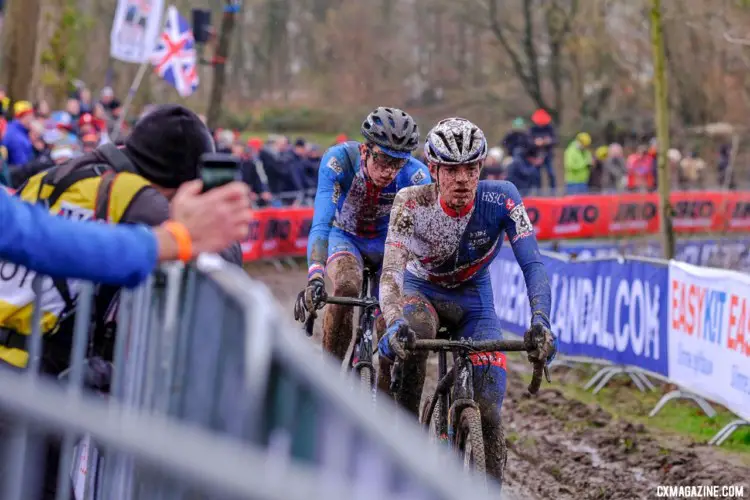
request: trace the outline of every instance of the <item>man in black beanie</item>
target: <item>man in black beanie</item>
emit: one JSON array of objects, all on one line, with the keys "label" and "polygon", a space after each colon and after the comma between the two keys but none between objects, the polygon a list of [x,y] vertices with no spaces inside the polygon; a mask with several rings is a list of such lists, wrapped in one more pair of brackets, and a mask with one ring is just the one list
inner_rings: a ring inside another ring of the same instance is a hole
[{"label": "man in black beanie", "polygon": [[[199,161],[202,154],[215,151],[213,141],[206,127],[197,115],[185,107],[177,105],[165,105],[157,107],[135,125],[123,148],[105,143],[92,152],[31,177],[17,191],[25,201],[44,203],[49,208],[57,207],[58,215],[79,219],[95,219],[117,224],[130,223],[158,226],[169,219],[169,202],[181,184],[199,178]],[[111,360],[116,326],[113,321],[118,288],[101,286],[97,292],[95,303],[94,356]],[[74,319],[75,314],[65,315],[53,331],[43,331],[42,372],[57,376],[68,367]],[[55,498],[58,444],[50,439],[44,482],[43,498]],[[75,300],[63,279],[53,285],[65,303],[65,311],[71,311],[75,306]],[[241,248],[238,242],[220,254],[224,259],[238,265],[242,264]]]}]

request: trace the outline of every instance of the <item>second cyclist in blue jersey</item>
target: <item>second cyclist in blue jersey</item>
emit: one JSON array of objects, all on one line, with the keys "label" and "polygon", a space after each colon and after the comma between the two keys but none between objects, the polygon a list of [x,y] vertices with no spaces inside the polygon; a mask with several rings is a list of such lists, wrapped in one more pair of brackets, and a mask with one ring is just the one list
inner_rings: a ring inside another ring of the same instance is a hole
[{"label": "second cyclist in blue jersey", "polygon": [[[400,109],[379,107],[367,116],[361,127],[364,143],[350,142],[334,146],[328,150],[321,160],[312,226],[308,246],[308,285],[298,298],[296,316],[301,318],[300,307],[310,311],[315,306],[313,298],[325,290],[324,274],[333,283],[333,295],[356,297],[360,291],[364,264],[380,270],[392,204],[398,191],[402,188],[430,183],[430,175],[426,166],[412,157],[411,153],[419,146],[419,129],[413,118]],[[352,312],[351,307],[328,305],[323,322],[323,348],[342,360],[352,338]]]}]

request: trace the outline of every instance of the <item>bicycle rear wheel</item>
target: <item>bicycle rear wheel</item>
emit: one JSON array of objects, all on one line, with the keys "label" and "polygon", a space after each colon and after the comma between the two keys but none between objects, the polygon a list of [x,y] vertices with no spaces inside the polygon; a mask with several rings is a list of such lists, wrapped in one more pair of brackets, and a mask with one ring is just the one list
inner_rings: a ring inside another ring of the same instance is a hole
[{"label": "bicycle rear wheel", "polygon": [[459,426],[457,439],[458,449],[463,459],[465,470],[471,469],[473,471],[482,474],[486,473],[485,451],[481,420],[479,412],[476,408],[468,407],[462,410],[459,421]]}]

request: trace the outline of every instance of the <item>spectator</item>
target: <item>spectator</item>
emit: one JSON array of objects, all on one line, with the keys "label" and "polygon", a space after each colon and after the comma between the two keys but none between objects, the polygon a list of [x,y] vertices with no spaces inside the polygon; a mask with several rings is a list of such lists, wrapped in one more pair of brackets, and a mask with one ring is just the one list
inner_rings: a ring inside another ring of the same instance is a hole
[{"label": "spectator", "polygon": [[34,157],[34,149],[29,135],[31,124],[34,119],[33,108],[30,102],[26,101],[19,101],[14,104],[14,118],[8,125],[3,140],[3,144],[6,148],[8,153],[8,165],[13,166],[19,166],[31,161]]},{"label": "spectator", "polygon": [[105,110],[108,114],[110,118],[116,119],[119,115],[118,109],[119,109],[121,105],[119,101],[114,97],[114,92],[111,87],[107,86],[102,89],[100,93],[100,102],[103,106]]},{"label": "spectator", "polygon": [[505,156],[502,148],[494,147],[489,150],[481,174],[480,173],[482,179],[491,180],[504,180],[506,176],[505,173],[505,169],[502,164],[502,161]]},{"label": "spectator", "polygon": [[[717,166],[718,170],[718,181],[721,187],[727,184],[730,189],[734,189],[735,185],[733,177],[729,170],[732,146],[731,143],[720,145],[718,156],[718,162]],[[727,176],[731,176],[732,177],[728,181]]]},{"label": "spectator", "polygon": [[513,120],[511,129],[502,140],[502,145],[507,155],[514,158],[516,155],[523,154],[525,148],[529,141],[529,136],[526,123],[524,119],[519,117]]},{"label": "spectator", "polygon": [[307,153],[306,167],[305,170],[306,186],[310,189],[316,189],[317,187],[318,173],[323,152],[321,148],[316,144],[310,144]]},{"label": "spectator", "polygon": [[554,171],[554,148],[558,143],[556,131],[552,122],[552,118],[546,110],[540,108],[533,113],[531,119],[533,123],[529,130],[530,135],[535,144],[542,149],[545,155],[544,164],[544,169],[547,174],[549,187],[553,191],[556,187],[556,177]]},{"label": "spectator", "polygon": [[607,191],[624,190],[627,182],[627,170],[622,146],[618,143],[611,143],[608,148],[607,160],[604,163],[603,189]]},{"label": "spectator", "polygon": [[515,185],[521,195],[526,196],[541,188],[541,174],[540,170],[544,163],[545,153],[544,149],[531,142],[523,148],[521,153],[514,157],[508,168],[507,180]]},{"label": "spectator", "polygon": [[293,149],[287,153],[287,162],[292,174],[293,175],[299,177],[299,183],[302,187],[302,190],[308,189],[316,187],[317,183],[311,184],[308,180],[307,172],[308,168],[307,151],[307,145],[304,138],[298,138],[295,142]]},{"label": "spectator", "polygon": [[[242,180],[251,187],[251,200],[259,205],[263,205],[270,202],[272,197],[261,177],[258,171],[257,150],[253,150],[252,146],[248,145],[248,149],[244,148],[240,141],[235,141],[232,150],[232,154],[240,159],[240,169]],[[253,144],[258,144],[253,140]]]},{"label": "spectator", "polygon": [[568,194],[581,194],[587,192],[588,183],[593,162],[593,158],[590,150],[591,138],[589,134],[581,131],[566,149],[564,155],[564,163],[566,190]]},{"label": "spectator", "polygon": [[83,153],[91,153],[96,149],[99,144],[100,140],[96,133],[92,132],[92,133],[87,134],[82,137],[82,149]]},{"label": "spectator", "polygon": [[680,168],[682,172],[682,176],[685,182],[684,187],[687,189],[698,189],[702,188],[706,169],[706,164],[704,160],[700,158],[697,151],[692,151],[688,157],[682,159],[680,163]]},{"label": "spectator", "polygon": [[79,92],[78,98],[80,105],[80,113],[93,113],[93,102],[91,92],[87,87],[83,87]]},{"label": "spectator", "polygon": [[4,87],[0,87],[0,116],[4,117],[8,117],[10,103],[10,99],[7,95]]},{"label": "spectator", "polygon": [[678,149],[670,148],[667,153],[667,159],[670,176],[670,188],[673,190],[678,190],[682,189],[685,183],[683,178],[683,174],[680,167],[680,164],[682,160],[682,154]]},{"label": "spectator", "polygon": [[[0,188],[0,258],[54,278],[75,278],[122,286],[137,286],[153,271],[158,262],[178,259],[183,248],[165,224],[151,229],[138,226],[111,226],[99,224],[84,224],[61,217],[54,217],[40,207],[15,200]],[[187,229],[192,241],[192,256],[202,252],[214,252],[226,247],[228,243],[246,237],[251,216],[248,210],[246,189],[237,182],[200,195],[200,182],[193,182],[180,189],[173,201],[173,218]]]},{"label": "spectator", "polygon": [[649,153],[649,146],[643,142],[638,147],[636,151],[627,158],[626,166],[628,178],[627,187],[629,191],[650,191],[655,189],[656,182],[655,175],[655,167],[653,158]]},{"label": "spectator", "polygon": [[[272,136],[264,148],[262,148],[259,155],[268,180],[268,186],[271,193],[276,196],[282,193],[288,194],[292,192],[296,193],[304,189],[301,176],[288,166],[288,139],[283,136]],[[289,202],[293,199],[291,197],[281,201]]]},{"label": "spectator", "polygon": [[216,147],[217,152],[221,153],[230,154],[232,153],[232,148],[235,141],[234,133],[230,130],[222,129],[217,129],[214,135]]},{"label": "spectator", "polygon": [[[79,101],[75,98],[69,98],[66,103],[65,110],[71,117],[71,121],[75,124],[81,116],[81,106]],[[73,127],[75,130],[75,125]]]},{"label": "spectator", "polygon": [[588,184],[589,191],[596,193],[603,191],[604,187],[605,168],[604,165],[608,156],[608,145],[598,147],[595,151],[593,158],[594,160],[590,174]]},{"label": "spectator", "polygon": [[49,104],[46,100],[42,99],[43,100],[37,101],[34,105],[34,112],[35,116],[39,119],[45,120],[49,118],[51,112]]}]

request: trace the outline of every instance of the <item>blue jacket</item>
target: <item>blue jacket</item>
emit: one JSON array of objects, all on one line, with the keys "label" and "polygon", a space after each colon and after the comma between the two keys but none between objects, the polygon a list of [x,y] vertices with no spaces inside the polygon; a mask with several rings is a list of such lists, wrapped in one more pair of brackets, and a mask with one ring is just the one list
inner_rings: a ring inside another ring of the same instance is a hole
[{"label": "blue jacket", "polygon": [[8,125],[2,142],[8,152],[8,165],[15,166],[24,165],[35,158],[35,154],[33,146],[29,136],[29,132],[21,123],[16,120],[12,120]]},{"label": "blue jacket", "polygon": [[74,278],[121,286],[135,287],[154,270],[157,263],[157,241],[152,231],[142,226],[116,226],[93,222],[79,222],[51,215],[42,208],[11,197],[4,189],[0,189],[0,259],[22,265],[36,272],[58,278]]},{"label": "blue jacket", "polygon": [[541,188],[541,181],[540,168],[530,164],[524,156],[516,156],[508,167],[508,172],[506,180],[512,183],[518,190],[522,196],[528,195],[532,189]]},{"label": "blue jacket", "polygon": [[549,125],[540,126],[536,125],[532,125],[529,130],[529,134],[531,138],[532,142],[537,138],[544,137],[550,137],[552,142],[543,148],[550,154],[554,148],[554,146],[558,144],[558,140],[555,128],[552,124]]},{"label": "blue jacket", "polygon": [[308,242],[308,268],[322,271],[327,262],[329,233],[334,225],[343,231],[358,237],[368,239],[381,239],[384,246],[392,206],[397,192],[406,187],[431,183],[431,176],[426,166],[414,158],[410,158],[391,184],[379,190],[366,177],[360,167],[359,142],[347,142],[330,148],[321,159],[318,175],[318,183],[314,206],[314,215]]}]

